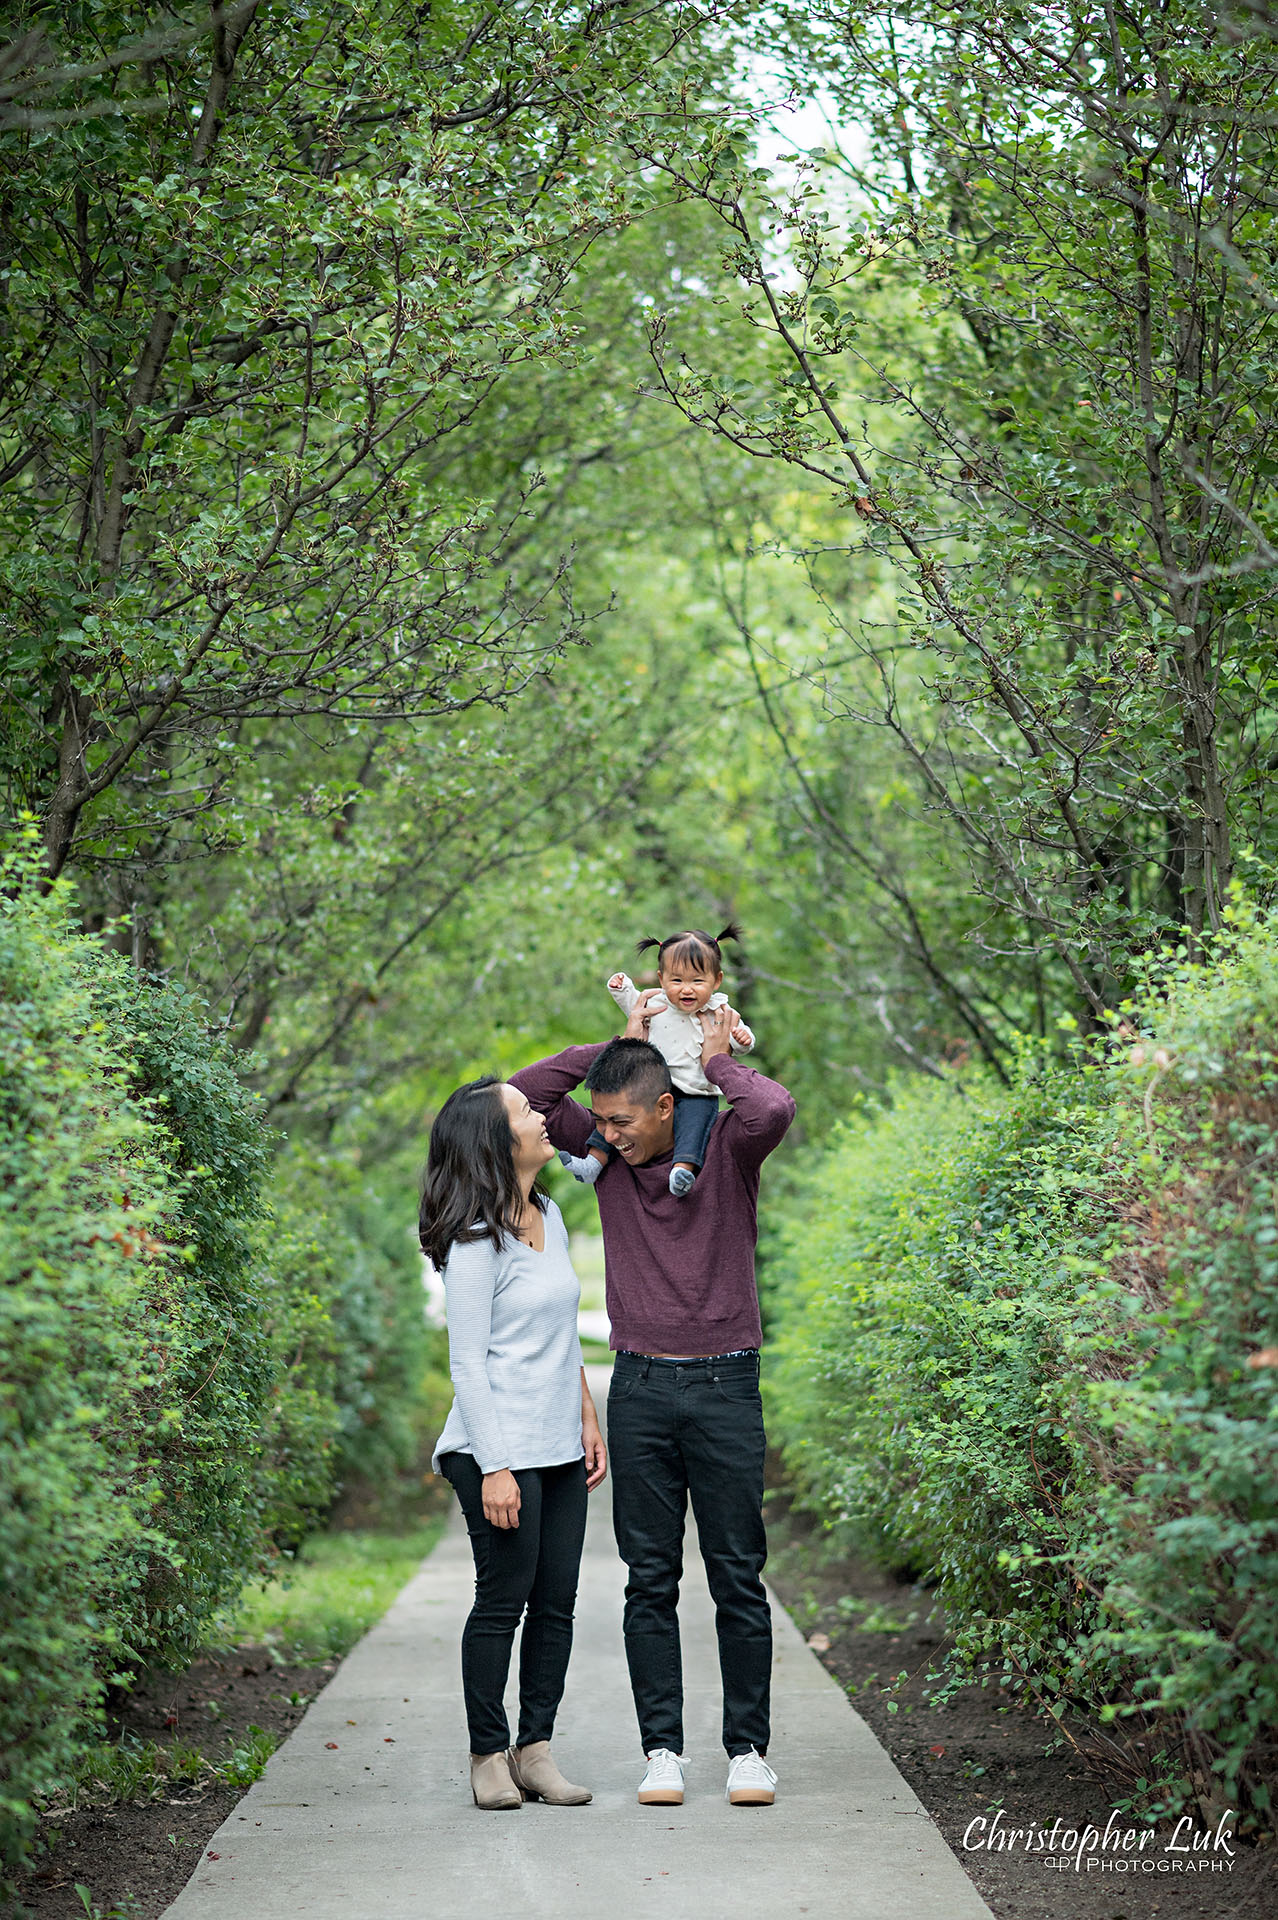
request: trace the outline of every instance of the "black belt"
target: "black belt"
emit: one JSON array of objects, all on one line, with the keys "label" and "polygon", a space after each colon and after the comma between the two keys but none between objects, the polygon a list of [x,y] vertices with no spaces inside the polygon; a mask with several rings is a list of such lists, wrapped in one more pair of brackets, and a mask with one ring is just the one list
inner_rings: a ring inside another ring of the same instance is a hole
[{"label": "black belt", "polygon": [[662,1356],[650,1355],[627,1349],[618,1350],[618,1356],[630,1357],[667,1364],[706,1364],[742,1357],[759,1357],[759,1349],[751,1348],[738,1350],[707,1356]]}]

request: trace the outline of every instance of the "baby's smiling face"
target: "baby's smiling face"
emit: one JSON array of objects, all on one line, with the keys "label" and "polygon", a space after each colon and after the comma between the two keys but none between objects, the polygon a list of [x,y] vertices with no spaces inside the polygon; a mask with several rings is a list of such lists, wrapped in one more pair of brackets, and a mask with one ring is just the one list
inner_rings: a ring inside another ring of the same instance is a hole
[{"label": "baby's smiling face", "polygon": [[689,1014],[699,1013],[718,989],[722,980],[722,974],[688,962],[671,961],[659,974],[659,984],[673,1010]]}]

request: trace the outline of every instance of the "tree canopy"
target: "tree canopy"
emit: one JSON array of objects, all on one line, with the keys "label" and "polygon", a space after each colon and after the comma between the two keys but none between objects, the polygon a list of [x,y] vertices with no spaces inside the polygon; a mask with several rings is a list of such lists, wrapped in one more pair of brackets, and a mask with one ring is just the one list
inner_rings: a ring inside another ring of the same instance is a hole
[{"label": "tree canopy", "polygon": [[[329,1132],[374,1105],[394,1131],[440,1081],[525,1036],[566,1034],[645,918],[744,914],[750,936],[739,988],[770,1035],[768,1059],[818,1092],[831,1070],[876,1086],[893,1059],[929,1069],[972,1051],[1005,1074],[1019,1032],[1116,1005],[1142,952],[1209,934],[1237,871],[1267,889],[1273,727],[1272,34],[1265,19],[1155,10],[782,5],[408,6],[374,0],[314,14],[265,5],[175,9],[165,37],[127,5],[28,10],[6,66],[0,538],[4,571],[4,772],[9,810],[39,819],[49,873],[75,872],[87,918],[148,969],[196,982],[276,1107]],[[815,98],[830,132],[787,153],[784,107]]]}]

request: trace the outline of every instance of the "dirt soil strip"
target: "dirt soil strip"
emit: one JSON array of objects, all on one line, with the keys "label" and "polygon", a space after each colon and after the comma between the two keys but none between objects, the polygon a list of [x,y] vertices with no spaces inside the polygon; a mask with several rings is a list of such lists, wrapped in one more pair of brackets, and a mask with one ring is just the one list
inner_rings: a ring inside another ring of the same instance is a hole
[{"label": "dirt soil strip", "polygon": [[[145,1804],[96,1808],[89,1806],[54,1814],[43,1822],[43,1848],[22,1890],[23,1910],[34,1920],[84,1920],[84,1907],[74,1890],[76,1882],[87,1886],[102,1911],[133,1899],[129,1920],[158,1920],[188,1880],[202,1849],[242,1796],[239,1788],[214,1786],[205,1789],[177,1786]],[[149,1672],[109,1719],[110,1737],[129,1735],[164,1746],[179,1741],[216,1758],[227,1751],[228,1737],[239,1740],[252,1725],[284,1737],[297,1725],[310,1702],[331,1677],[337,1663],[285,1668],[274,1664],[266,1647],[244,1646],[222,1657],[202,1660],[183,1674]]]},{"label": "dirt soil strip", "polygon": [[[1062,1871],[1037,1854],[964,1845],[965,1836],[980,1842],[990,1830],[970,1825],[1002,1811],[1002,1829],[1062,1828],[1104,1832],[1114,1802],[1125,1797],[1122,1784],[1078,1760],[1069,1749],[1046,1753],[1050,1732],[1044,1722],[1009,1705],[998,1689],[967,1688],[941,1709],[928,1703],[925,1677],[941,1652],[944,1629],[933,1595],[857,1560],[827,1561],[808,1517],[790,1513],[779,1489],[768,1501],[769,1583],[785,1602],[827,1669],[848,1689],[853,1702],[935,1821],[998,1920],[1274,1920],[1278,1913],[1278,1848],[1260,1849],[1236,1841],[1232,1860],[1218,1847],[1205,1868]],[[1165,1822],[1155,1840],[1159,1859],[1203,1859],[1201,1851],[1181,1857],[1163,1854],[1175,1823]],[[1115,1825],[1127,1830],[1140,1823],[1122,1816]],[[911,1677],[898,1687],[891,1685],[902,1671]]]}]

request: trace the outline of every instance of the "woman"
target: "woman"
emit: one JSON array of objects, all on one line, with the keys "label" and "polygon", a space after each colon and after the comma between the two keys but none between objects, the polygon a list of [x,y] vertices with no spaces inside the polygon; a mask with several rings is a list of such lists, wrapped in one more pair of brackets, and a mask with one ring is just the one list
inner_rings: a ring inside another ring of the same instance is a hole
[{"label": "woman", "polygon": [[[458,1088],[443,1105],[432,1127],[420,1219],[421,1248],[444,1276],[454,1401],[432,1463],[454,1486],[466,1520],[476,1567],[475,1602],[462,1636],[462,1676],[469,1733],[471,1786],[477,1807],[517,1809],[527,1797],[562,1806],[588,1803],[591,1793],[564,1780],[548,1749],[569,1658],[588,1492],[606,1477],[606,1452],[585,1377],[577,1331],[579,1288],[560,1211],[536,1180],[553,1153],[543,1120],[516,1089],[489,1076]],[[518,1743],[511,1749],[503,1697],[515,1631],[522,1614]]]}]

